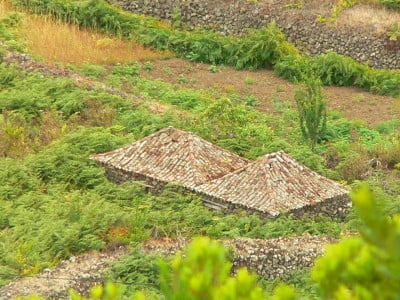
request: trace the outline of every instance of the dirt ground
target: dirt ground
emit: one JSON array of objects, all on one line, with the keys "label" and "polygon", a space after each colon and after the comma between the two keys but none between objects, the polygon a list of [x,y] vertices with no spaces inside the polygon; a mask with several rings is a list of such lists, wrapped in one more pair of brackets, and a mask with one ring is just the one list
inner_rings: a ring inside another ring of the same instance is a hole
[{"label": "dirt ground", "polygon": [[[210,65],[196,63],[174,58],[172,59],[152,61],[154,68],[150,71],[141,72],[143,77],[154,79],[159,79],[185,87],[199,89],[212,89],[224,94],[230,94],[235,93],[247,96],[251,95],[257,98],[259,102],[258,109],[262,111],[271,113],[274,112],[274,103],[282,101],[293,101],[295,90],[299,87],[294,84],[277,76],[273,71],[269,70],[245,71],[247,70],[236,70],[229,67],[223,67],[217,66],[216,70],[210,70]],[[329,106],[331,110],[337,111],[347,118],[355,120],[364,120],[370,124],[374,124],[400,117],[400,107],[399,100],[389,97],[376,95],[353,87],[325,87],[325,94],[329,101]]]}]

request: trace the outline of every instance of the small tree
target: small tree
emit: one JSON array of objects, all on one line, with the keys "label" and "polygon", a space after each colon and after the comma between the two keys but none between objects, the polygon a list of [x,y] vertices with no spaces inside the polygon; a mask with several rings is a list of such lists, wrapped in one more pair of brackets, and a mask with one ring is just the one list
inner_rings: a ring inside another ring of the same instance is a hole
[{"label": "small tree", "polygon": [[322,137],[326,130],[326,120],[327,116],[326,107],[326,101],[323,95],[321,81],[310,77],[305,82],[305,87],[296,91],[295,98],[299,115],[300,126],[302,134],[305,139],[309,140],[311,148],[314,152],[318,140]]}]

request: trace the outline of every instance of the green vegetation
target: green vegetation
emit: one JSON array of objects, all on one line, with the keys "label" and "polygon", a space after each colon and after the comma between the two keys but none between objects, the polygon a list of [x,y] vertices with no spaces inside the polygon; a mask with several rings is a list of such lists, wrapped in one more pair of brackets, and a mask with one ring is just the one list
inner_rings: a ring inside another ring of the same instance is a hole
[{"label": "green vegetation", "polygon": [[400,24],[393,24],[387,34],[388,35],[390,40],[393,41],[397,41],[399,39],[400,35]]},{"label": "green vegetation", "polygon": [[[316,262],[312,275],[317,284],[322,299],[396,299],[400,292],[398,282],[398,276],[400,265],[399,248],[400,235],[398,215],[388,218],[382,214],[371,192],[365,186],[353,195],[353,200],[365,226],[360,231],[360,236],[344,239],[336,245],[329,246],[325,255]],[[274,295],[268,296],[256,279],[255,275],[251,274],[245,269],[239,269],[234,277],[230,276],[231,265],[228,261],[227,252],[220,244],[207,238],[195,238],[188,248],[184,257],[178,254],[170,263],[160,262],[160,283],[163,299],[190,299],[194,300],[213,299],[237,300],[242,299],[273,299],[278,300],[299,299],[294,289],[286,285],[281,285],[276,288]],[[101,287],[92,288],[90,300],[105,299],[116,300],[122,298],[122,290],[116,286],[108,284],[105,289]],[[134,295],[132,299],[151,299],[141,292]],[[72,299],[85,300],[77,294],[71,292]]]},{"label": "green vegetation", "polygon": [[322,88],[320,82],[317,80],[309,78],[306,82],[306,88],[297,91],[295,97],[299,114],[300,127],[304,138],[310,141],[313,152],[318,141],[326,132],[326,120],[327,116],[326,105],[326,101],[322,93]]},{"label": "green vegetation", "polygon": [[365,187],[353,196],[353,201],[364,225],[360,231],[361,237],[348,238],[335,245],[329,247],[325,257],[318,259],[312,275],[320,287],[323,296],[327,298],[344,299],[396,299],[400,293],[400,288],[398,284],[398,277],[400,265],[399,248],[400,235],[399,226],[399,214],[389,218],[383,215],[376,201],[370,191]]},{"label": "green vegetation", "polygon": [[393,9],[399,9],[400,11],[400,1],[398,0],[380,0],[378,1],[386,7]]},{"label": "green vegetation", "polygon": [[[261,238],[296,235],[305,233],[338,236],[344,228],[356,228],[360,225],[355,216],[351,216],[348,223],[340,224],[326,218],[311,218],[306,216],[299,220],[284,216],[272,221],[239,211],[231,215],[224,215],[203,207],[199,197],[182,193],[173,186],[158,197],[146,193],[140,184],[127,183],[123,185],[116,185],[106,180],[103,169],[87,159],[90,154],[114,149],[169,125],[189,130],[242,155],[254,158],[269,152],[283,149],[315,170],[332,178],[351,180],[363,178],[366,173],[395,168],[400,160],[399,153],[398,122],[385,123],[374,129],[357,122],[351,122],[334,115],[328,116],[326,135],[313,154],[303,141],[295,109],[284,106],[279,117],[263,115],[244,103],[245,99],[235,97],[218,99],[218,94],[187,89],[177,89],[166,83],[140,78],[141,64],[116,66],[111,72],[105,73],[98,68],[83,66],[83,71],[116,86],[123,85],[145,99],[143,104],[134,104],[130,100],[98,90],[88,90],[75,86],[70,79],[43,78],[36,73],[26,73],[5,65],[1,66],[4,74],[13,74],[12,78],[5,82],[0,92],[1,122],[2,147],[7,150],[1,153],[0,212],[0,238],[1,250],[0,269],[2,284],[16,277],[36,273],[44,268],[52,266],[60,260],[87,250],[98,249],[114,243],[137,243],[150,237],[207,235],[213,238],[225,238],[241,236]],[[389,202],[385,212],[398,213],[398,179],[388,179],[383,172],[380,180],[376,175],[368,181],[381,191],[379,199]],[[162,113],[151,113],[152,103],[164,103],[166,110]],[[112,234],[115,228],[126,228],[127,235],[121,240]],[[116,278],[124,280],[121,272],[130,275],[128,263],[125,271],[115,271]],[[373,159],[379,161],[381,166],[375,169],[367,163]],[[380,188],[385,181],[385,188]]]},{"label": "green vegetation", "polygon": [[47,1],[39,0],[12,0],[13,3],[39,14],[50,15],[67,22],[113,34],[119,36],[135,40],[154,49],[163,50],[171,50],[177,55],[191,60],[214,64],[232,65],[239,69],[245,68],[255,69],[273,66],[279,76],[296,81],[302,81],[309,76],[304,70],[310,70],[309,65],[315,74],[319,76],[324,85],[357,86],[369,91],[384,95],[396,96],[400,95],[400,75],[399,71],[381,70],[375,70],[367,66],[356,62],[352,59],[335,53],[320,55],[313,58],[301,56],[296,48],[287,41],[283,33],[272,23],[266,29],[249,31],[243,38],[225,36],[215,33],[203,31],[190,32],[177,30],[151,18],[123,12],[100,0],[79,1],[75,0],[62,1],[52,0]]},{"label": "green vegetation", "polygon": [[[320,297],[370,299],[386,293],[398,293],[395,284],[398,260],[397,217],[389,217],[400,212],[400,122],[398,118],[372,127],[361,121],[350,121],[333,112],[323,113],[318,86],[310,85],[310,92],[299,96],[298,101],[315,100],[315,106],[299,115],[293,102],[276,99],[276,114],[267,114],[256,111],[257,97],[210,90],[197,90],[146,78],[142,75],[156,67],[154,63],[147,62],[109,66],[86,65],[69,67],[94,80],[133,95],[127,98],[99,89],[88,88],[70,78],[45,76],[36,72],[23,72],[13,65],[0,64],[0,287],[14,279],[35,274],[69,257],[89,250],[102,249],[122,244],[132,246],[131,254],[114,264],[105,276],[107,280],[122,282],[126,287],[125,292],[112,285],[94,289],[92,299],[115,299],[141,291],[135,299],[181,298],[242,299],[253,293],[255,300],[271,292],[281,281],[265,282],[243,271],[236,277],[229,276],[226,251],[209,239],[196,241],[185,258],[178,258],[158,269],[158,256],[140,253],[140,244],[150,238],[208,236],[213,239],[241,237],[265,238],[306,234],[340,237],[348,232],[361,231],[363,237],[349,239],[328,251],[327,256],[319,261],[311,279],[308,270],[295,271],[287,283],[293,284],[302,298],[313,299]],[[168,186],[161,195],[149,195],[141,182],[130,182],[120,185],[107,181],[103,169],[88,159],[89,155],[115,149],[170,125],[189,130],[212,142],[250,159],[255,159],[270,152],[283,150],[322,175],[357,187],[366,182],[377,192],[375,202],[366,191],[355,197],[360,213],[352,212],[343,223],[326,218],[311,216],[296,219],[289,215],[270,220],[240,210],[227,214],[205,208],[197,195],[186,193],[176,186]],[[137,38],[157,49],[172,49],[179,55],[211,63],[209,72],[219,72],[215,64],[232,64],[239,68],[255,68],[273,65],[278,73],[294,81],[302,81],[315,74],[327,85],[357,85],[377,93],[394,95],[399,93],[398,72],[372,70],[334,53],[311,58],[300,57],[274,26],[244,38],[224,37],[211,33],[189,33],[172,29],[148,18],[123,13],[99,1],[16,1],[41,13],[51,13],[64,20],[131,38]],[[13,33],[15,15],[0,22],[0,37],[7,42],[0,52],[20,44]],[[306,120],[314,112],[322,112],[313,122],[313,152],[304,140],[304,130],[309,133]],[[271,299],[295,299],[293,289],[280,287]],[[356,269],[347,261],[355,257]],[[218,276],[216,281],[210,280],[210,272]],[[188,79],[182,76],[177,79],[182,83]],[[72,299],[82,299],[77,294]]]}]

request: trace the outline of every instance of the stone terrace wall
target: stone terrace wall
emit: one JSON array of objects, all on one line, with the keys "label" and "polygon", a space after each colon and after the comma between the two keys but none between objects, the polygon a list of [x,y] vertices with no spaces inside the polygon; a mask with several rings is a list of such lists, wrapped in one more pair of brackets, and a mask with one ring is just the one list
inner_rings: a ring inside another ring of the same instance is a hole
[{"label": "stone terrace wall", "polygon": [[[270,279],[279,278],[288,279],[294,270],[308,268],[312,267],[316,258],[324,253],[325,245],[334,242],[334,240],[326,237],[307,236],[301,236],[299,237],[264,239],[259,239],[241,238],[223,241],[224,245],[232,248],[234,253],[233,260],[233,272],[242,267],[246,267],[250,270],[255,272],[260,276]],[[162,240],[156,240],[145,243],[142,250],[147,253],[157,253],[167,256],[171,256],[187,247],[188,241],[184,240],[178,241],[166,239]]]},{"label": "stone terrace wall", "polygon": [[[400,41],[393,42],[385,35],[375,36],[367,29],[342,29],[329,27],[316,21],[316,16],[299,13],[293,14],[292,10],[283,8],[283,4],[278,1],[259,4],[244,0],[106,0],[124,9],[136,13],[148,15],[167,20],[179,19],[186,28],[191,29],[198,27],[213,30],[227,34],[241,34],[249,28],[260,28],[274,20],[293,43],[303,52],[313,54],[320,54],[330,50],[349,56],[361,62],[366,62],[375,68],[381,68],[400,69]],[[178,17],[174,16],[178,13]]]}]

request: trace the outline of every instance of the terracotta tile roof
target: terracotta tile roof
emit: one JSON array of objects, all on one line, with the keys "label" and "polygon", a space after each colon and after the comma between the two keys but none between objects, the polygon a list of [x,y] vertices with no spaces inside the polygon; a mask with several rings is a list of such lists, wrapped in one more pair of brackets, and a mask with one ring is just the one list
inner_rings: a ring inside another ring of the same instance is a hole
[{"label": "terracotta tile roof", "polygon": [[194,190],[199,193],[218,199],[220,201],[233,204],[265,213],[270,215],[275,216],[282,212],[286,212],[314,204],[343,195],[347,195],[348,191],[343,186],[312,171],[296,161],[283,152],[278,152],[269,154],[254,162],[230,174],[197,187]]},{"label": "terracotta tile roof", "polygon": [[177,183],[190,188],[223,176],[247,165],[249,161],[207,141],[189,132],[182,131],[172,127],[168,127],[133,143],[127,146],[107,153],[93,155],[90,157],[106,166],[112,167],[136,174],[146,176],[164,182],[170,182]]}]

